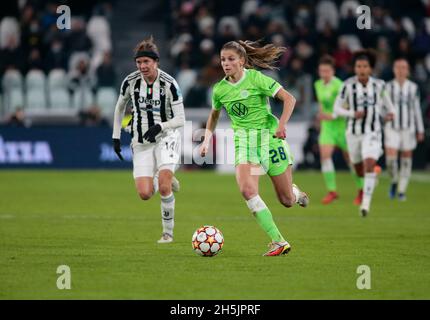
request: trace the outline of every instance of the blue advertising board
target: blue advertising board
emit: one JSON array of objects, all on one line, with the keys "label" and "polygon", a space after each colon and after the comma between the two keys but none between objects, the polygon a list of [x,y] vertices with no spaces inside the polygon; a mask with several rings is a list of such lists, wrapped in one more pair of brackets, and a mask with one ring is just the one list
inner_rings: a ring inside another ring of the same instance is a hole
[{"label": "blue advertising board", "polygon": [[0,127],[0,168],[98,168],[102,169],[107,168],[131,168],[132,154],[129,146],[130,142],[130,134],[123,133],[121,138],[122,146],[122,154],[125,161],[120,161],[113,150],[111,141],[112,131],[111,127],[34,127],[30,128],[10,127]]}]

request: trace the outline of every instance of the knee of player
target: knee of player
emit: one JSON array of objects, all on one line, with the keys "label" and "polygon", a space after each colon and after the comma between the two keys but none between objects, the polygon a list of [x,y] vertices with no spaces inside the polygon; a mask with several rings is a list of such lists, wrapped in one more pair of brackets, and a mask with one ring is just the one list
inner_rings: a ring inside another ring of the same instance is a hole
[{"label": "knee of player", "polygon": [[138,192],[139,196],[141,199],[142,200],[149,200],[152,196],[153,195],[153,191],[151,190],[139,190]]},{"label": "knee of player", "polygon": [[242,195],[245,199],[250,199],[257,195],[258,193],[255,187],[254,187],[250,185],[244,185],[240,187],[240,191]]},{"label": "knee of player", "polygon": [[161,196],[167,196],[171,194],[172,190],[172,188],[171,183],[165,183],[161,184],[160,182],[159,188],[159,192]]}]

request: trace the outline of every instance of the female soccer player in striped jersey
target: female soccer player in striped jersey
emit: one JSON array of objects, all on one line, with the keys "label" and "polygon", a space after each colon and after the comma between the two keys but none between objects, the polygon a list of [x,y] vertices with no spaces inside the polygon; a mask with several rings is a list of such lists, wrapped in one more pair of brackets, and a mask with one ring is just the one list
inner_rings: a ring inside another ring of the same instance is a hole
[{"label": "female soccer player in striped jersey", "polygon": [[[332,114],[335,100],[339,92],[343,82],[334,75],[335,69],[334,60],[330,55],[325,55],[320,59],[318,67],[319,80],[315,81],[314,86],[316,96],[320,106],[319,118],[321,121],[321,126],[319,138],[319,145],[321,161],[321,169],[326,186],[329,192],[322,200],[322,204],[329,204],[339,197],[337,191],[335,170],[332,158],[333,153],[336,147],[340,148],[347,164],[350,165],[345,133],[346,129],[346,122],[344,118],[333,119]],[[351,164],[351,171],[357,187],[359,191],[357,196],[354,200],[354,204],[360,205],[362,198],[363,179],[357,176]]]},{"label": "female soccer player in striped jersey", "polygon": [[115,109],[113,129],[113,148],[122,161],[120,142],[121,124],[127,103],[131,100],[133,109],[130,130],[132,138],[131,146],[133,153],[133,173],[136,189],[141,199],[146,200],[150,199],[158,187],[161,198],[161,214],[163,229],[163,233],[159,243],[169,243],[173,241],[175,198],[172,191],[176,191],[180,186],[173,175],[180,159],[180,147],[181,137],[178,128],[184,125],[185,119],[182,95],[175,79],[158,68],[159,54],[152,37],[136,45],[134,59],[138,70],[128,75],[122,83],[119,97]]},{"label": "female soccer player in striped jersey", "polygon": [[[386,154],[386,162],[387,170],[391,179],[391,184],[389,192],[390,199],[394,199],[397,195],[400,201],[405,201],[407,188],[412,169],[413,150],[416,148],[417,142],[424,142],[424,126],[421,112],[419,88],[417,84],[408,79],[409,75],[409,62],[404,58],[398,58],[394,61],[393,70],[395,78],[387,83],[387,92],[391,98],[395,107],[397,117],[391,122],[385,125],[384,133]],[[398,155],[400,151],[400,171],[398,168]]]},{"label": "female soccer player in striped jersey", "polygon": [[334,117],[339,116],[347,117],[347,125],[346,136],[350,158],[358,175],[364,178],[363,198],[360,208],[360,213],[364,218],[369,212],[373,192],[377,182],[377,175],[375,168],[377,161],[382,154],[381,127],[380,115],[384,117],[385,121],[391,121],[394,117],[394,107],[386,91],[384,81],[371,76],[376,60],[374,53],[369,50],[361,50],[354,53],[353,57],[353,61],[355,76],[347,79],[343,85],[341,91],[336,100],[333,113]]},{"label": "female soccer player in striped jersey", "polygon": [[[202,156],[206,155],[211,137],[217,123],[222,107],[225,108],[231,120],[234,131],[236,176],[237,183],[249,209],[255,216],[258,223],[271,239],[270,248],[264,255],[269,256],[276,256],[288,253],[291,247],[281,234],[273,220],[271,212],[259,195],[258,186],[260,171],[261,167],[265,170],[271,179],[279,201],[286,207],[291,207],[295,202],[304,207],[308,205],[309,200],[306,194],[298,189],[292,182],[292,168],[293,158],[286,140],[286,132],[285,125],[292,114],[296,99],[290,94],[276,81],[253,68],[273,69],[272,63],[287,49],[276,47],[271,44],[260,47],[256,43],[248,41],[232,41],[225,44],[221,50],[221,64],[226,76],[213,87],[212,108],[207,122],[205,137],[200,150]],[[269,97],[275,97],[283,101],[283,110],[280,121],[271,113],[269,101]]]}]

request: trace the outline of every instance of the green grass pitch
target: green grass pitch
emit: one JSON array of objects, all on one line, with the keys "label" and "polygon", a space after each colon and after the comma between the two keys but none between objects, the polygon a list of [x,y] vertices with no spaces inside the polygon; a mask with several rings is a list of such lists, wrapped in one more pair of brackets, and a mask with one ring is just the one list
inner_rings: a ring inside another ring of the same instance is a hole
[{"label": "green grass pitch", "polygon": [[[293,247],[289,255],[280,257],[262,257],[269,240],[249,212],[240,195],[233,175],[220,175],[210,172],[179,172],[177,176],[181,182],[181,190],[176,196],[175,242],[166,246],[155,243],[161,234],[160,204],[158,195],[149,201],[143,202],[136,195],[130,171],[0,171],[0,299],[430,299],[430,174],[415,173],[409,189],[407,202],[390,201],[387,197],[388,179],[382,175],[376,190],[370,215],[364,219],[359,216],[357,207],[351,204],[356,191],[349,173],[338,173],[338,186],[342,198],[332,205],[324,206],[319,203],[325,192],[322,177],[318,172],[295,172],[295,182],[311,196],[310,208],[285,208],[277,202],[269,178],[263,177],[260,183],[260,194],[272,211],[279,228]],[[225,239],[224,249],[218,256],[207,258],[198,256],[191,250],[191,237],[195,229],[204,224],[213,224],[223,232]],[[68,265],[71,270],[71,290],[58,290],[56,284],[58,275],[56,271],[59,265]],[[356,285],[359,265],[368,265],[371,271],[371,290],[359,290]]]}]

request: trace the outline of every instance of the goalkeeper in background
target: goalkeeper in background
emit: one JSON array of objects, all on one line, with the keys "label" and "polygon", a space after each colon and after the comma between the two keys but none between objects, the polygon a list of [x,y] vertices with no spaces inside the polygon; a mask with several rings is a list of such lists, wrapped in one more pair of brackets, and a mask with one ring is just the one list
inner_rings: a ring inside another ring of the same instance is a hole
[{"label": "goalkeeper in background", "polygon": [[[336,147],[340,148],[347,164],[351,167],[348,152],[345,133],[346,129],[346,120],[342,118],[333,119],[332,115],[335,100],[342,86],[343,82],[335,76],[335,69],[334,60],[330,55],[325,55],[320,59],[318,67],[319,80],[315,81],[314,87],[319,105],[319,113],[318,117],[321,122],[321,126],[319,138],[319,144],[321,164],[321,169],[328,192],[326,196],[322,199],[322,204],[329,204],[339,198],[337,191],[336,179],[336,175],[332,157]],[[357,187],[359,191],[357,196],[354,200],[354,204],[360,205],[363,193],[363,178],[358,177],[352,168],[350,169]]]}]

